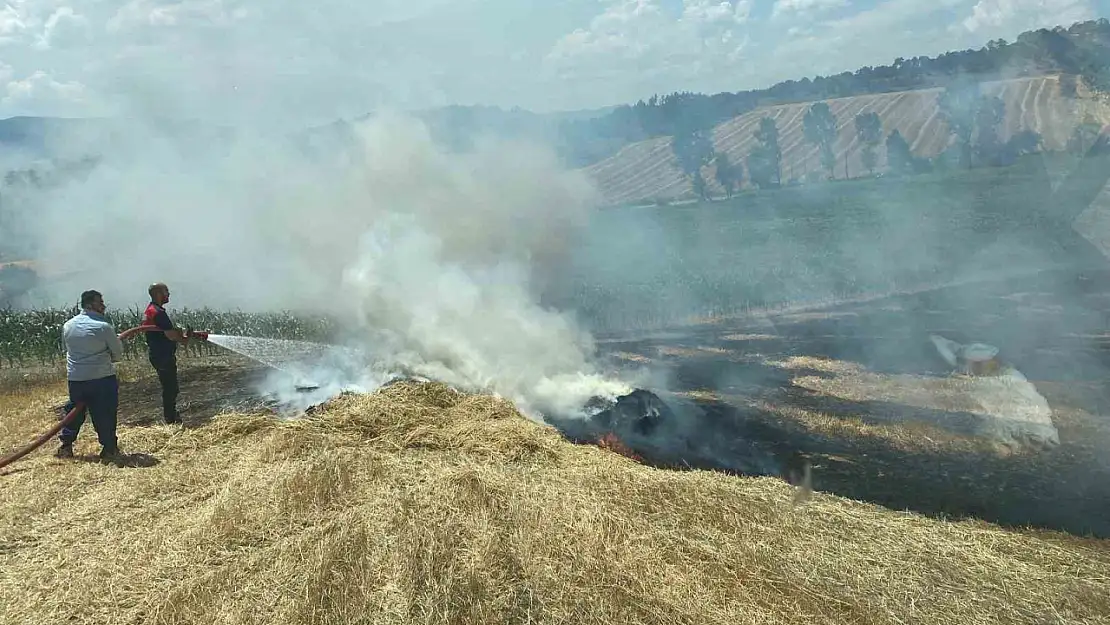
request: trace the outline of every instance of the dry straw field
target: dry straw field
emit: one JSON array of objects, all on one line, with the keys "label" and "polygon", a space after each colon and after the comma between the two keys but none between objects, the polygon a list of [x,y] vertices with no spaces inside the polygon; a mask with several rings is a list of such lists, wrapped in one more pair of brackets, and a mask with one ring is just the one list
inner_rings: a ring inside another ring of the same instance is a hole
[{"label": "dry straw field", "polygon": [[[553,430],[528,421],[502,400],[459,393],[435,384],[400,383],[372,395],[342,397],[302,420],[281,422],[256,413],[222,414],[182,429],[159,425],[125,405],[121,440],[125,451],[137,454],[135,466],[123,468],[96,463],[93,432],[82,433],[76,462],[51,458],[53,444],[0,472],[0,623],[28,623],[543,623],[901,624],[1105,623],[1110,611],[1110,551],[1106,543],[1058,534],[1005,530],[980,522],[944,522],[819,493],[795,507],[791,487],[782,481],[650,469],[603,448],[571,445]],[[0,400],[0,450],[15,448],[50,426],[65,386],[47,378],[6,381]],[[151,386],[140,369],[129,368],[124,396]]]}]

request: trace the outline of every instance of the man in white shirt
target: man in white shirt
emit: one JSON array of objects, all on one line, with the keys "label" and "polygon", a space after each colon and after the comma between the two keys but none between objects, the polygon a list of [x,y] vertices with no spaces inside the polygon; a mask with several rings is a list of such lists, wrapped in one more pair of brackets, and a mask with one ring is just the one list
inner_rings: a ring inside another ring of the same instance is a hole
[{"label": "man in white shirt", "polygon": [[72,422],[62,429],[59,438],[61,445],[56,455],[62,458],[73,457],[73,445],[85,420],[86,412],[91,414],[92,422],[102,448],[100,458],[117,463],[122,459],[116,435],[119,387],[115,364],[121,360],[123,351],[122,343],[114,328],[104,316],[105,306],[102,295],[93,289],[81,294],[81,306],[83,311],[66,322],[63,327],[63,337],[67,352],[67,370],[70,404],[84,403],[85,407]]}]

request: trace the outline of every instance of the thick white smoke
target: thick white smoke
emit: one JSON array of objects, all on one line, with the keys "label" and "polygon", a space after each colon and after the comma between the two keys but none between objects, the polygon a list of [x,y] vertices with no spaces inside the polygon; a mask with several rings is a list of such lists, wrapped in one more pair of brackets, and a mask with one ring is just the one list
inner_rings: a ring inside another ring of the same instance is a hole
[{"label": "thick white smoke", "polygon": [[99,288],[115,307],[141,303],[147,284],[157,280],[170,283],[174,306],[256,310],[292,309],[325,312],[346,321],[358,347],[374,355],[379,366],[412,372],[463,388],[496,392],[514,400],[528,413],[575,410],[593,395],[611,396],[629,390],[624,384],[604,379],[591,368],[592,342],[567,313],[543,309],[538,303],[544,289],[565,279],[572,245],[585,230],[598,196],[583,174],[563,170],[552,153],[534,145],[484,142],[466,155],[441,151],[422,123],[401,115],[380,115],[359,126],[352,148],[314,161],[277,140],[240,139],[225,149],[188,147],[175,140],[136,142],[116,149],[90,177],[46,194],[24,215],[33,222],[49,279],[40,295],[67,304],[84,288]]},{"label": "thick white smoke", "polygon": [[621,383],[609,382],[595,374],[588,359],[594,349],[590,337],[578,329],[567,315],[540,308],[530,295],[528,273],[522,264],[502,260],[490,265],[449,260],[445,239],[434,234],[412,215],[387,214],[363,238],[358,262],[346,271],[346,283],[370,338],[371,349],[384,360],[416,374],[466,388],[486,388],[512,399],[527,413],[551,411],[565,416],[581,408],[592,395],[612,397],[631,390]]},{"label": "thick white smoke", "polygon": [[367,334],[368,348],[382,361],[422,376],[465,388],[490,390],[514,400],[528,414],[551,412],[569,416],[593,396],[613,397],[631,390],[626,384],[600,376],[592,367],[593,340],[564,313],[544,309],[537,303],[544,284],[560,278],[573,242],[586,225],[595,195],[584,176],[561,172],[552,155],[522,146],[487,144],[465,158],[439,153],[421,128],[395,119],[369,124],[362,134],[365,154],[358,187],[365,190],[377,216],[360,237],[355,261],[344,272],[343,288]]}]

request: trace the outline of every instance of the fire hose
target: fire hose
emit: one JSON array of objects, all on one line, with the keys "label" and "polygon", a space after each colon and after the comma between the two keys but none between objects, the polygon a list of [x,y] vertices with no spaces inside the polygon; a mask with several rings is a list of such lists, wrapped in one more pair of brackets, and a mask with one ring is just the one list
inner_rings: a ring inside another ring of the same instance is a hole
[{"label": "fire hose", "polygon": [[[85,408],[85,402],[76,402],[73,408],[54,426],[26,446],[0,459],[0,469],[1,469],[25,456],[47,442],[73,421]],[[154,325],[141,325],[130,329],[119,334],[120,341],[125,340],[140,333],[162,330]],[[207,339],[209,333],[190,329],[185,329],[185,337],[196,336],[202,340]]]}]

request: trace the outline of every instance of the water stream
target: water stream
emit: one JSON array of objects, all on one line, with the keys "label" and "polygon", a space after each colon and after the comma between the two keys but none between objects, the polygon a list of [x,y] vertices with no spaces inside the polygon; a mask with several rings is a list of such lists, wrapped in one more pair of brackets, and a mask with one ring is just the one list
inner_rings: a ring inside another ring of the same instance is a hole
[{"label": "water stream", "polygon": [[329,400],[344,392],[369,393],[391,379],[387,373],[373,370],[371,358],[361,351],[343,346],[303,341],[211,334],[208,341],[269,367],[274,371],[257,389],[263,397],[275,402],[281,407],[280,412],[292,415]]}]

